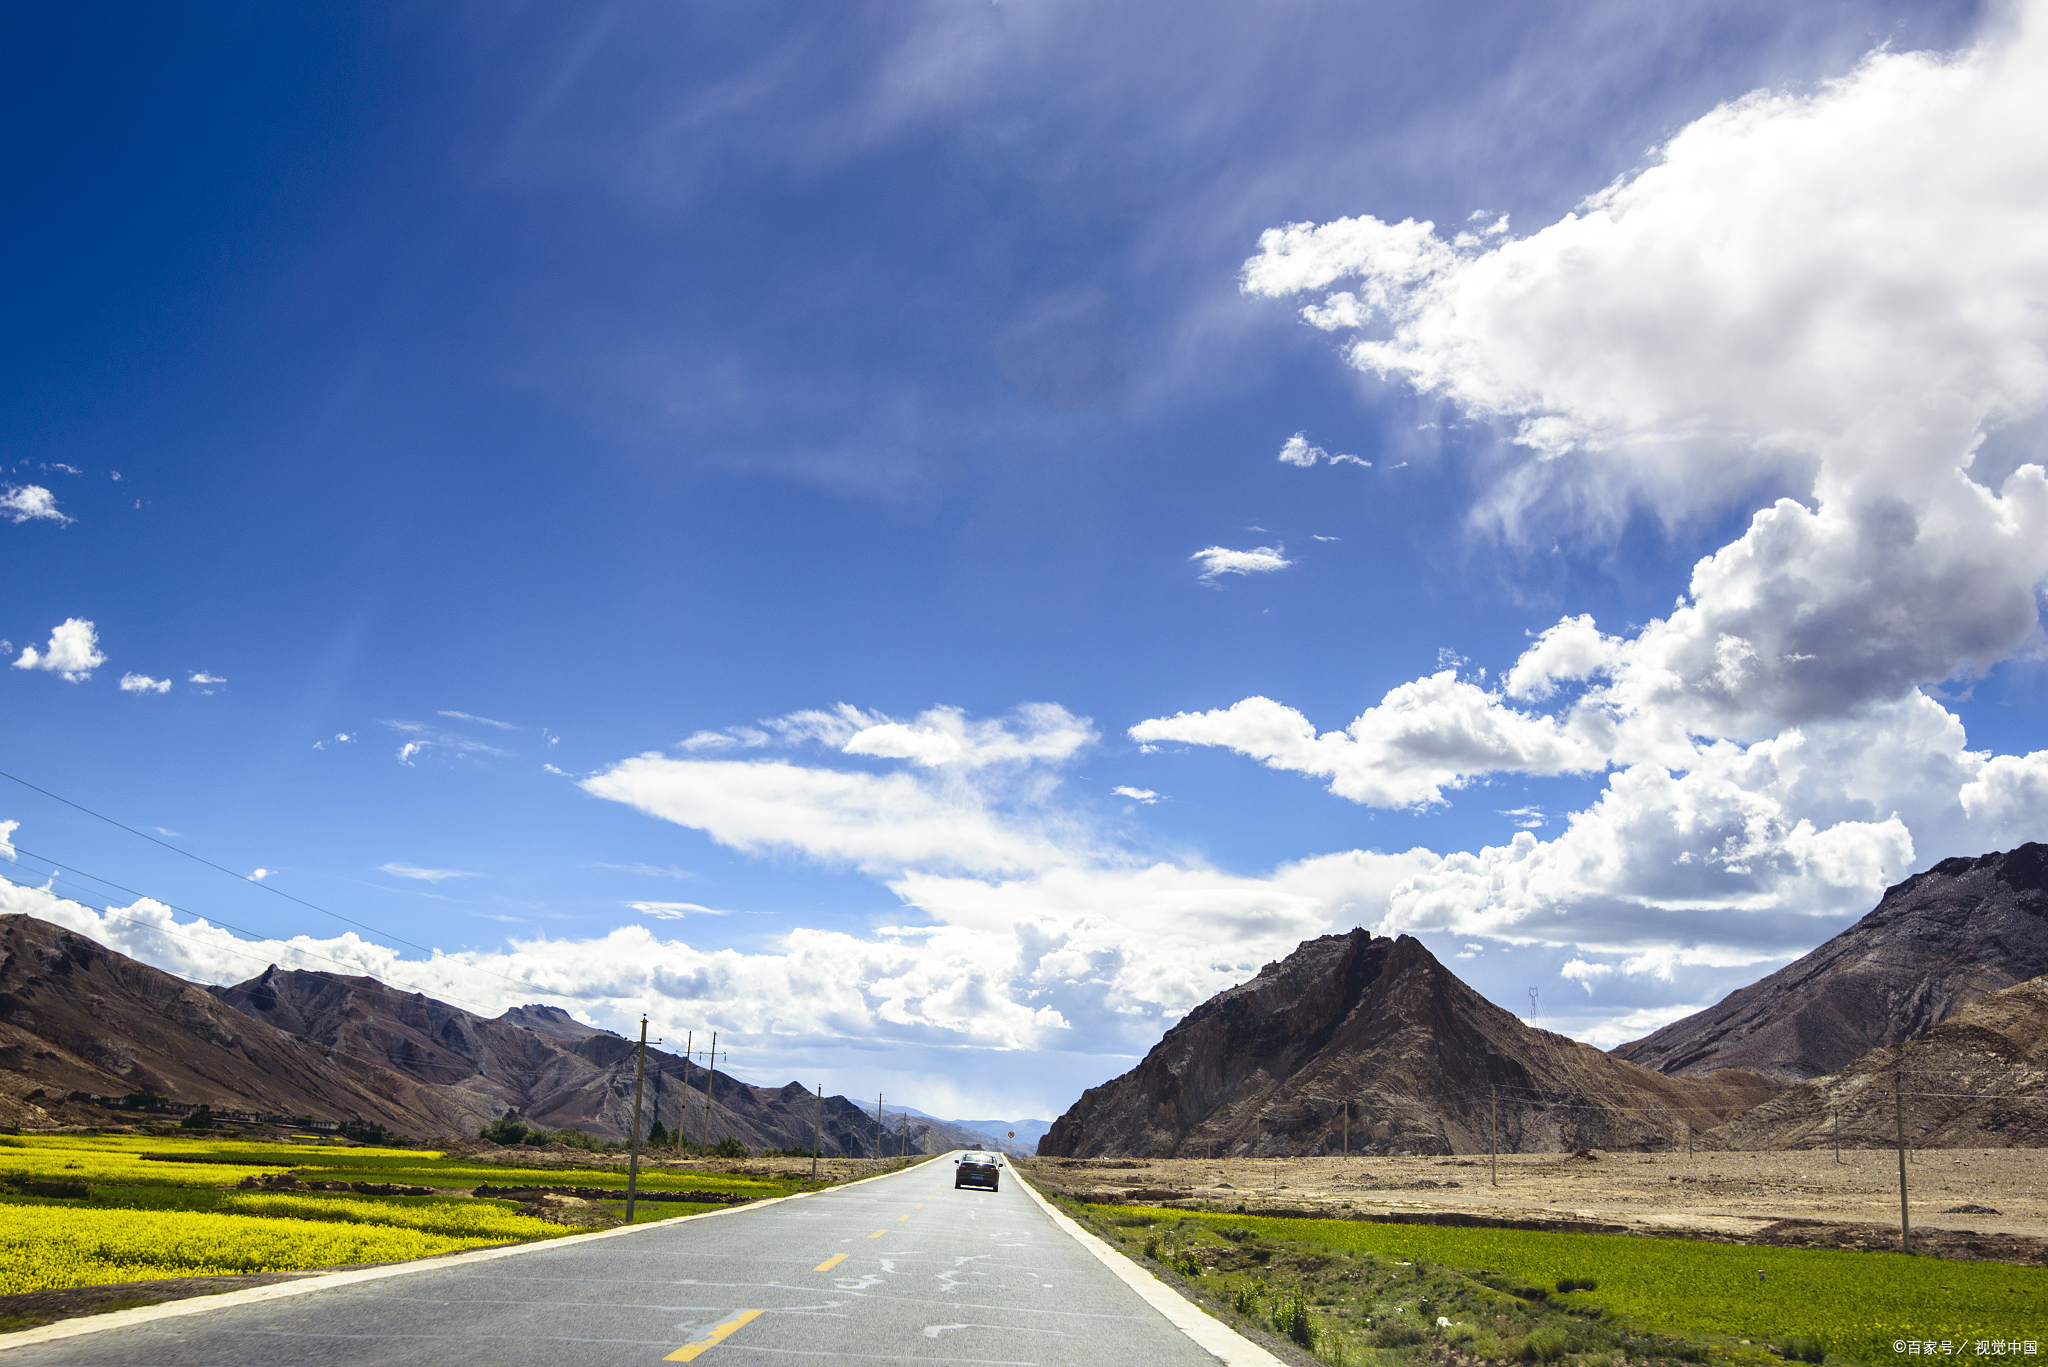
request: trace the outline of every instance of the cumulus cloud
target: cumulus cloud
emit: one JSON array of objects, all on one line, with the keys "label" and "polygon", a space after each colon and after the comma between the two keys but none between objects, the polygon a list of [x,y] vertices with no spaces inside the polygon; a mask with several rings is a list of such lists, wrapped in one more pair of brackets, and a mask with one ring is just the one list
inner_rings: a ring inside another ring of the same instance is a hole
[{"label": "cumulus cloud", "polygon": [[56,673],[68,682],[82,682],[89,679],[93,670],[108,658],[100,651],[95,625],[91,620],[70,618],[53,629],[47,649],[40,652],[34,647],[25,647],[13,664],[13,668],[42,670]]},{"label": "cumulus cloud", "polygon": [[476,872],[418,866],[402,862],[388,862],[378,866],[380,871],[393,876],[436,884],[451,880],[476,877]]},{"label": "cumulus cloud", "polygon": [[1322,448],[1309,442],[1305,432],[1297,432],[1284,443],[1277,457],[1280,462],[1304,468],[1313,467],[1320,459],[1330,464],[1349,463],[1370,469],[1372,463],[1354,455],[1342,454],[1332,455]]},{"label": "cumulus cloud", "polygon": [[19,820],[0,821],[0,857],[12,862],[17,860],[17,854],[12,842],[12,835],[20,826]]},{"label": "cumulus cloud", "polygon": [[1264,697],[1246,698],[1228,708],[1147,720],[1128,728],[1132,739],[1153,744],[1172,741],[1225,747],[1278,768],[1329,778],[1332,793],[1376,806],[1405,807],[1442,802],[1444,789],[1461,787],[1470,775],[1498,771],[1548,775],[1597,771],[1607,766],[1607,751],[1596,724],[1565,725],[1550,717],[1518,711],[1449,669],[1396,688],[1342,730],[1320,733],[1302,713]]},{"label": "cumulus cloud", "polygon": [[75,520],[60,511],[50,490],[38,485],[0,487],[0,514],[16,524],[37,520],[52,521],[62,525]]},{"label": "cumulus cloud", "polygon": [[124,674],[119,683],[121,691],[137,693],[149,693],[164,694],[171,690],[172,682],[169,678],[156,679],[144,674],[131,672]]},{"label": "cumulus cloud", "polygon": [[261,882],[271,876],[275,871],[260,867],[245,876],[247,881],[256,882]]},{"label": "cumulus cloud", "polygon": [[1270,572],[1286,568],[1293,563],[1284,557],[1284,547],[1260,547],[1243,551],[1213,546],[1197,552],[1188,558],[1202,566],[1198,579],[1214,587],[1221,576],[1230,574],[1241,575]]},{"label": "cumulus cloud", "polygon": [[1146,805],[1154,804],[1160,799],[1160,795],[1153,790],[1129,786],[1117,786],[1112,788],[1112,793]]}]

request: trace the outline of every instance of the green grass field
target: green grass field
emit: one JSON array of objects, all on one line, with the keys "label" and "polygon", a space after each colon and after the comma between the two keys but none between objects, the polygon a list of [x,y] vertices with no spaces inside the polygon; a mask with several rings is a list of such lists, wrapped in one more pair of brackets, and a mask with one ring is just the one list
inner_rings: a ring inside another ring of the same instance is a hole
[{"label": "green grass field", "polygon": [[1244,1228],[1275,1238],[1390,1259],[1434,1262],[1451,1268],[1503,1272],[1547,1288],[1566,1277],[1593,1279],[1598,1290],[1554,1297],[1559,1304],[1596,1306],[1661,1332],[1774,1342],[1795,1334],[1818,1337],[1834,1355],[1872,1364],[1899,1360],[1895,1340],[1946,1341],[1974,1357],[1976,1342],[2048,1342],[2048,1269],[1982,1262],[1945,1261],[1897,1254],[1771,1248],[1677,1239],[1382,1224],[1362,1221],[1285,1219],[1108,1206],[1089,1208],[1109,1220],[1141,1218],[1163,1226],[1190,1219],[1215,1229]]}]

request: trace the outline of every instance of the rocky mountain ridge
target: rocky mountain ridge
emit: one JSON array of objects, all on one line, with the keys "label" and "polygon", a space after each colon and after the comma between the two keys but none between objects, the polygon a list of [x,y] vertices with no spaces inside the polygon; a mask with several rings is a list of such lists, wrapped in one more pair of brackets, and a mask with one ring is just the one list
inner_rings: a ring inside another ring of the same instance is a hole
[{"label": "rocky mountain ridge", "polygon": [[1696,1074],[1727,1067],[1746,1068],[1790,1084],[1836,1071],[1872,1049],[1891,1047],[1929,1032],[1971,1000],[2048,973],[2048,844],[2030,843],[2005,852],[1945,860],[1887,890],[1875,910],[1810,953],[1709,1008],[1614,1049],[1614,1055],[1667,1074]]},{"label": "rocky mountain ridge", "polygon": [[1755,1074],[1731,1071],[1706,1078],[1668,1078],[1559,1035],[1531,1028],[1463,983],[1413,937],[1380,938],[1355,930],[1304,942],[1294,953],[1191,1011],[1130,1073],[1086,1093],[1040,1140],[1040,1156],[1211,1157],[1349,1152],[1483,1153],[1496,1139],[1504,1151],[1669,1146],[1688,1132],[1712,1129],[1779,1090]]}]

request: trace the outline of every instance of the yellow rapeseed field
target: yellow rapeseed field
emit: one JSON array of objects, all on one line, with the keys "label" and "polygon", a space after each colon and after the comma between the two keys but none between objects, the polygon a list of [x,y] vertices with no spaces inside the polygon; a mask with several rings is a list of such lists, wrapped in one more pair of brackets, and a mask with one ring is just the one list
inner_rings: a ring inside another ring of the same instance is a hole
[{"label": "yellow rapeseed field", "polygon": [[287,1212],[275,1207],[258,1215],[9,1204],[0,1220],[0,1294],[188,1276],[275,1271],[401,1260],[564,1232],[560,1227],[502,1212],[498,1207],[478,1207],[485,1218],[470,1232],[448,1233],[396,1227],[387,1222],[395,1212],[374,1212],[382,1224],[350,1223],[335,1219],[267,1218]]}]

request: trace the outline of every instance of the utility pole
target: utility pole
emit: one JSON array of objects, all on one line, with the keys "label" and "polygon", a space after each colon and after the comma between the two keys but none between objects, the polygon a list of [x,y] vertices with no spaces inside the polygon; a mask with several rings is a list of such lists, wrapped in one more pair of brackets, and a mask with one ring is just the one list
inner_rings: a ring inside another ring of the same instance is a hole
[{"label": "utility pole", "polygon": [[1835,1162],[1838,1164],[1842,1163],[1839,1126],[1839,1109],[1831,1110],[1831,1128],[1833,1132],[1835,1155]]},{"label": "utility pole", "polygon": [[1344,1156],[1348,1157],[1348,1099],[1344,1103],[1343,1138],[1343,1148]]},{"label": "utility pole", "polygon": [[883,1095],[878,1092],[878,1097],[876,1117],[876,1144],[878,1161],[883,1155],[882,1141],[883,1131]]},{"label": "utility pole", "polygon": [[713,1108],[713,1089],[715,1087],[717,1047],[717,1032],[713,1031],[706,1085],[704,1136],[704,1143],[709,1147]]},{"label": "utility pole", "polygon": [[1895,1119],[1897,1136],[1900,1190],[1902,1252],[1911,1254],[1909,1213],[1908,1208],[1906,1151],[1902,1107],[1902,1057],[1900,1064],[1895,1067]]},{"label": "utility pole", "polygon": [[1498,1088],[1496,1083],[1492,1085],[1490,1160],[1492,1172],[1492,1186],[1498,1187]]},{"label": "utility pole", "polygon": [[683,1056],[682,1095],[681,1111],[676,1136],[676,1146],[678,1159],[682,1157],[686,1138],[689,1101],[688,1076],[693,1045],[693,1032],[686,1030],[686,1046]]},{"label": "utility pole", "polygon": [[647,1028],[647,1018],[643,1013],[637,1056],[635,1089],[632,1115],[629,1178],[627,1193],[626,1224],[630,1225],[634,1218],[641,1137],[640,1125],[641,1119],[642,1091],[644,1081]]},{"label": "utility pole", "polygon": [[821,1142],[822,1084],[818,1084],[814,1112],[814,1137],[813,1160],[811,1176],[814,1181],[818,1177],[819,1154]]}]

